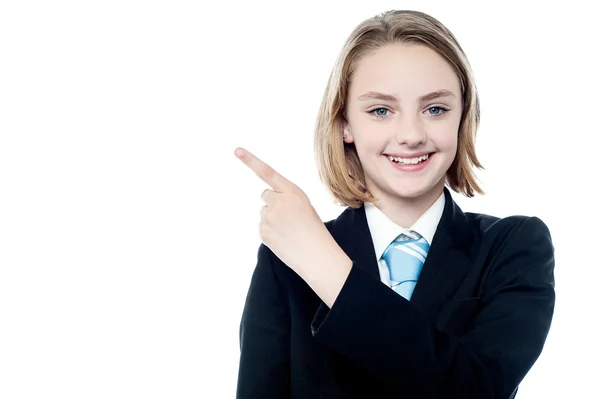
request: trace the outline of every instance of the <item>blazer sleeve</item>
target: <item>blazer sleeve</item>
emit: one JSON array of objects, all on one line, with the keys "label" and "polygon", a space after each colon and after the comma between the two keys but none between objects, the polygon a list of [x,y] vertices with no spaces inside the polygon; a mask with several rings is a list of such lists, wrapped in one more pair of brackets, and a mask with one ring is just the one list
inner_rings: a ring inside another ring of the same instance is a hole
[{"label": "blazer sleeve", "polygon": [[238,375],[237,394],[237,399],[267,399],[274,398],[281,399],[290,397],[289,327],[289,313],[279,287],[271,258],[271,251],[262,243],[258,249],[257,264],[253,274],[242,315],[240,327],[240,359]]},{"label": "blazer sleeve", "polygon": [[478,308],[468,329],[459,335],[444,333],[407,301],[354,264],[342,290],[331,309],[323,305],[324,311],[315,315],[312,326],[312,335],[374,376],[391,392],[398,395],[390,397],[485,399],[510,398],[541,352],[550,327],[555,302],[554,281],[554,250],[548,229],[539,218],[527,218],[513,232],[496,253],[490,254],[493,270]]}]

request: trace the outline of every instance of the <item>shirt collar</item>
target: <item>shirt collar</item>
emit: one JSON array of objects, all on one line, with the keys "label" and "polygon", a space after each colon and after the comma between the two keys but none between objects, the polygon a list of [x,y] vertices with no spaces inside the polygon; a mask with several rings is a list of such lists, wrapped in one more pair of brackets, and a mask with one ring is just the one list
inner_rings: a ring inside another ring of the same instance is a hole
[{"label": "shirt collar", "polygon": [[420,234],[431,246],[433,238],[442,215],[445,203],[445,197],[443,192],[441,195],[427,211],[409,228],[405,228],[396,224],[391,220],[371,202],[365,202],[365,212],[368,225],[373,241],[375,251],[378,261],[383,253],[390,243],[400,234],[408,230],[414,231]]}]

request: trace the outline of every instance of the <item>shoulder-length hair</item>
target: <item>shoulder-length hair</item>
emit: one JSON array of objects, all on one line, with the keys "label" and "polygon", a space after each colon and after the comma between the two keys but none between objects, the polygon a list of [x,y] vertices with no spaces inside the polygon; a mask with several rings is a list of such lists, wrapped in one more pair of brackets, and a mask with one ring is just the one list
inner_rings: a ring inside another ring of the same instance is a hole
[{"label": "shoulder-length hair", "polygon": [[356,27],[347,40],[330,75],[318,114],[315,130],[314,143],[315,155],[320,178],[340,204],[356,208],[360,207],[362,203],[377,200],[366,188],[364,173],[354,144],[343,143],[343,126],[350,82],[360,60],[368,53],[389,44],[398,43],[421,44],[433,50],[443,57],[453,68],[460,81],[463,106],[458,135],[457,154],[446,174],[446,182],[452,190],[463,193],[466,197],[473,197],[475,191],[483,195],[483,191],[477,183],[473,167],[483,169],[475,154],[475,139],[480,117],[479,100],[471,68],[466,56],[453,34],[440,22],[427,14],[416,11],[399,11],[393,10],[378,15],[364,21]]}]

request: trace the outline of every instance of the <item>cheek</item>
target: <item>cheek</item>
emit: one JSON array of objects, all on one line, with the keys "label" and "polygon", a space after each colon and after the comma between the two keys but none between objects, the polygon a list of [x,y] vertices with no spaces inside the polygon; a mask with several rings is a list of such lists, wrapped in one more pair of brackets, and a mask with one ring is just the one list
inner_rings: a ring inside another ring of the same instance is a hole
[{"label": "cheek", "polygon": [[368,136],[361,136],[355,137],[354,143],[360,158],[363,159],[373,153],[377,148],[376,144],[372,138]]},{"label": "cheek", "polygon": [[376,121],[366,117],[361,119],[359,118],[352,124],[352,131],[356,145],[373,150],[380,150],[387,145],[389,139],[395,135],[394,128],[395,130],[394,124],[386,121]]},{"label": "cheek", "polygon": [[428,137],[435,145],[438,151],[455,152],[457,147],[458,137],[458,125],[454,124],[438,125],[428,130]]},{"label": "cheek", "polygon": [[453,153],[456,151],[457,147],[457,134],[448,134],[439,139],[442,141],[438,141],[437,145],[439,146],[445,151]]},{"label": "cheek", "polygon": [[356,122],[352,127],[352,132],[356,147],[365,150],[371,150],[379,148],[384,143],[386,135],[385,131],[382,131],[381,127],[374,123],[368,121]]},{"label": "cheek", "polygon": [[385,141],[377,138],[375,135],[367,135],[355,140],[355,144],[359,155],[363,160],[371,159],[376,156],[383,152],[386,146]]}]

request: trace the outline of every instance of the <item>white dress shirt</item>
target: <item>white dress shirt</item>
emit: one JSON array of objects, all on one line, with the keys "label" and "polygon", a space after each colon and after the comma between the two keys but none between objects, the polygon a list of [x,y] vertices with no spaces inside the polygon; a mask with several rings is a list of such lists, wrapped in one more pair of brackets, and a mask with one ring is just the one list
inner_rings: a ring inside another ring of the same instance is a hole
[{"label": "white dress shirt", "polygon": [[375,252],[377,259],[381,281],[389,287],[390,285],[390,276],[388,268],[382,256],[389,244],[405,231],[410,230],[414,231],[421,235],[431,246],[434,235],[442,215],[445,203],[445,197],[443,192],[436,202],[409,228],[405,228],[396,224],[391,220],[372,203],[367,201],[364,205],[367,222],[373,241]]}]

